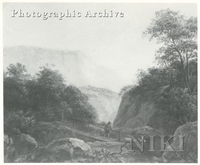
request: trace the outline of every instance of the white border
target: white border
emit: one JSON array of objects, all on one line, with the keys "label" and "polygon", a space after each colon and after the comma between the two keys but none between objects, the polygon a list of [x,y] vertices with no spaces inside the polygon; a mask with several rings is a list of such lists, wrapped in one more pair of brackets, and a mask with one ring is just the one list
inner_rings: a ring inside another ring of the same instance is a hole
[{"label": "white border", "polygon": [[[0,12],[1,10],[0,17],[1,22],[0,25],[0,34],[1,38],[0,42],[1,50],[0,60],[1,68],[2,69],[0,73],[1,81],[0,80],[1,99],[0,105],[1,109],[0,122],[1,120],[0,132],[2,133],[0,137],[0,163],[4,164],[4,160],[3,155],[4,155],[3,138],[3,15],[3,3],[6,2],[23,2],[30,3],[30,2],[34,3],[38,2],[39,3],[64,3],[62,2],[69,3],[196,3],[198,8],[197,10],[198,14],[198,26],[199,28],[199,14],[198,10],[200,7],[200,2],[197,0],[57,0],[59,1],[51,0],[0,0]],[[200,129],[198,126],[198,158],[200,158],[200,154],[199,133]],[[198,27],[198,35],[199,37],[200,32]],[[85,164],[83,163],[72,163],[75,164]],[[115,163],[108,163],[112,165],[117,164]],[[176,163],[166,163],[169,164],[178,164]],[[198,83],[199,81],[199,73],[198,75]],[[28,163],[30,165],[35,163]],[[45,163],[40,163],[40,165],[42,165]],[[151,163],[144,163],[147,164],[153,164]],[[198,42],[198,48],[199,46],[199,40]],[[198,66],[198,72],[199,70],[199,64]],[[199,104],[199,98],[198,100],[198,106]],[[198,120],[199,118],[199,112],[198,114]],[[199,87],[198,89],[198,94],[199,92]],[[5,164],[9,164],[11,163],[7,163]],[[56,163],[52,163],[50,164],[54,164]],[[65,164],[67,163],[62,163]]]}]

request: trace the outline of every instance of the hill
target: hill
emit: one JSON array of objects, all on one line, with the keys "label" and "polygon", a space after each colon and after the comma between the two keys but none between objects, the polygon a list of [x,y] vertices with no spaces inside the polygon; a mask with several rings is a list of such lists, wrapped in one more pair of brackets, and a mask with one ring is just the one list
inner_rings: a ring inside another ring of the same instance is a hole
[{"label": "hill", "polygon": [[[3,49],[4,61],[4,69],[10,65],[8,64],[13,64],[20,63],[26,66],[28,73],[35,74],[39,69],[39,67],[43,66],[48,63],[50,67],[54,67],[56,69],[63,75],[67,83],[72,85],[79,86],[84,86],[91,85],[103,88],[113,88],[113,82],[118,82],[118,86],[123,86],[123,79],[118,74],[118,73],[113,70],[106,68],[102,66],[98,65],[98,63],[90,59],[90,57],[79,51],[57,50],[28,46],[17,46],[15,47],[6,47]],[[119,90],[114,88],[110,90],[118,91]],[[105,82],[106,79],[106,84]]]}]

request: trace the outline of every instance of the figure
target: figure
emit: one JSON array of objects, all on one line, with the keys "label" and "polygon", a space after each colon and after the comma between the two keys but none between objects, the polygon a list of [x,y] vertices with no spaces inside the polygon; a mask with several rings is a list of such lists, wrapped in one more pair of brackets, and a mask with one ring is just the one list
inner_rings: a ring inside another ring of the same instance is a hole
[{"label": "figure", "polygon": [[109,137],[110,131],[112,130],[111,126],[111,122],[110,121],[105,125],[104,130],[105,132],[104,137],[110,138]]}]

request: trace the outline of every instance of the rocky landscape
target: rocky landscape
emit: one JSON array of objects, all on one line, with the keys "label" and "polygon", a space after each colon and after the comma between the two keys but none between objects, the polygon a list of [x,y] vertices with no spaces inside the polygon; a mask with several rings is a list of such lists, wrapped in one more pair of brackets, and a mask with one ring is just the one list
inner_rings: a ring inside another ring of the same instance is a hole
[{"label": "rocky landscape", "polygon": [[[158,97],[162,95],[169,86],[165,86],[158,89],[154,91],[148,91],[143,95],[139,94],[133,95],[130,90],[126,91],[123,95],[121,99],[121,102],[119,107],[118,112],[113,124],[113,127],[122,127],[131,128],[133,129],[138,127],[142,127],[147,125],[151,125],[152,120],[158,110],[155,105],[156,97]],[[163,122],[161,121],[153,121],[159,128],[161,131]]]},{"label": "rocky landscape", "polygon": [[[141,162],[196,162],[197,156],[197,147],[195,142],[197,141],[197,122],[192,122],[194,123],[189,123],[178,128],[175,133],[175,136],[180,135],[187,135],[184,139],[184,144],[185,152],[174,152],[168,151],[156,153],[157,152],[140,152],[135,145],[134,150],[136,151],[130,151],[130,144],[128,144],[121,149],[121,147],[125,142],[115,142],[110,140],[106,142],[102,142],[98,141],[94,142],[85,142],[77,137],[79,137],[75,130],[67,128],[68,127],[50,123],[40,123],[40,127],[36,127],[29,133],[32,135],[20,133],[16,133],[16,135],[11,137],[4,135],[4,161],[7,162],[75,162],[83,162],[87,163],[92,162],[122,162],[126,163]],[[139,127],[141,128],[134,129],[131,133],[147,135],[151,134],[155,134],[160,135],[159,131],[156,130],[149,127]],[[174,148],[178,147],[180,142],[178,138],[174,138],[174,140],[171,145]],[[143,148],[148,149],[148,140],[145,143]],[[156,147],[161,147],[157,144],[156,142]],[[37,135],[41,137],[35,136]]]},{"label": "rocky landscape", "polygon": [[115,92],[111,91],[107,89],[94,87],[90,86],[84,86],[86,87],[81,87],[79,88],[83,93],[87,95],[90,103],[96,110],[99,117],[99,121],[102,121],[107,122],[109,121],[113,122],[115,117],[116,117],[118,106],[119,108],[120,99],[119,94]]}]

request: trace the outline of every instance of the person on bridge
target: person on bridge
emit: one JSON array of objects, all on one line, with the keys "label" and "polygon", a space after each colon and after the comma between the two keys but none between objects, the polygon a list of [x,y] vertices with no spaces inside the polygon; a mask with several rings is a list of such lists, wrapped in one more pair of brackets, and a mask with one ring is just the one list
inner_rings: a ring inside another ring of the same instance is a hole
[{"label": "person on bridge", "polygon": [[111,122],[110,121],[105,125],[104,130],[105,132],[104,137],[110,138],[109,137],[110,131],[112,130],[111,126]]}]

